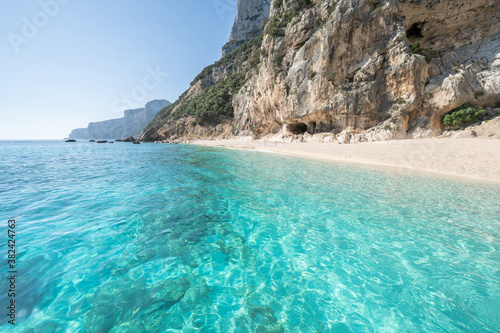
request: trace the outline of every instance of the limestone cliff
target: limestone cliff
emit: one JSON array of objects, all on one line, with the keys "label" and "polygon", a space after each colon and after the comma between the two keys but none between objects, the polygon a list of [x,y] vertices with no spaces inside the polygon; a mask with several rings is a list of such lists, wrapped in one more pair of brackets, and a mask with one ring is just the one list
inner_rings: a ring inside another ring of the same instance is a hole
[{"label": "limestone cliff", "polygon": [[69,136],[72,139],[123,139],[131,136],[135,137],[140,134],[143,130],[154,118],[159,111],[170,104],[172,103],[166,100],[155,100],[146,104],[145,108],[129,110],[124,111],[124,117],[100,122],[93,122],[89,124],[87,128],[77,129],[73,130]]},{"label": "limestone cliff", "polygon": [[[190,89],[166,112],[148,127],[157,129],[158,139],[167,139],[173,136],[253,135],[258,136],[277,135],[283,138],[297,134],[328,136],[340,142],[354,142],[432,136],[442,133],[442,116],[467,103],[492,108],[500,106],[500,2],[493,0],[291,0],[273,0],[269,19],[262,36],[244,44],[213,65],[208,67],[194,80]],[[222,118],[203,121],[195,116],[206,106],[205,98],[199,99],[200,94],[209,95],[210,90],[236,73],[240,79],[233,87],[228,87],[226,96],[233,106]],[[244,7],[251,0],[239,0],[239,7]]]},{"label": "limestone cliff", "polygon": [[367,1],[344,0],[337,3],[330,1],[315,1],[297,14],[286,25],[281,22],[290,10],[290,3],[274,7],[272,15],[281,26],[274,35],[264,39],[263,49],[267,55],[257,75],[252,76],[234,100],[235,114],[235,127],[239,130],[252,129],[260,133],[301,131],[299,124],[305,125],[311,133],[324,132],[342,133],[347,135],[358,134],[351,139],[359,141],[422,136],[441,131],[441,119],[443,115],[467,102],[479,105],[493,105],[500,100],[500,3],[494,0],[468,1],[463,0],[447,1],[424,0],[420,1]]},{"label": "limestone cliff", "polygon": [[228,43],[223,48],[223,56],[228,54],[244,43],[257,36],[262,32],[262,26],[265,20],[269,17],[271,0],[248,0],[246,1],[238,1],[237,10],[237,14]]}]

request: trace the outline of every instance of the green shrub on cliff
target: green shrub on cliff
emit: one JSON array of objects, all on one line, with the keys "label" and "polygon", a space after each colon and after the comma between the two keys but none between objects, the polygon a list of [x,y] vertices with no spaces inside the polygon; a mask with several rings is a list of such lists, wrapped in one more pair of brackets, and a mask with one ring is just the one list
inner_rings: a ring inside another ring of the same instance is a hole
[{"label": "green shrub on cliff", "polygon": [[392,102],[395,104],[404,104],[406,102],[403,97],[399,97],[397,98]]},{"label": "green shrub on cliff", "polygon": [[284,28],[303,10],[312,4],[311,0],[286,0],[285,3],[288,6],[284,7],[282,2],[278,1],[274,2],[274,8],[277,12],[274,16],[265,21],[264,25],[265,29],[264,30],[265,34],[269,35],[273,37],[281,37],[285,36]]},{"label": "green shrub on cliff", "polygon": [[411,49],[412,47],[412,52],[415,54],[422,54],[422,48],[420,42],[416,41],[412,46]]},{"label": "green shrub on cliff", "polygon": [[287,25],[286,21],[283,20],[283,18],[279,18],[275,16],[275,17],[271,18],[267,24],[265,29],[265,33],[270,35],[273,37],[278,37],[283,36],[285,35],[283,29]]},{"label": "green shrub on cliff", "polygon": [[334,1],[330,6],[328,9],[328,17],[332,15],[331,14],[335,11],[337,3]]},{"label": "green shrub on cliff", "polygon": [[225,56],[215,63],[204,68],[201,73],[197,75],[191,83],[193,85],[200,80],[212,75],[214,69],[218,68],[227,73],[228,77],[220,82],[205,88],[196,96],[187,100],[186,98],[188,91],[184,92],[177,101],[160,111],[152,122],[146,127],[144,132],[154,126],[160,129],[168,120],[176,120],[186,116],[194,116],[198,124],[209,124],[213,125],[225,120],[233,117],[232,98],[240,89],[244,85],[246,74],[252,70],[257,69],[260,63],[262,52],[261,47],[263,40],[263,34],[260,35],[239,46],[238,48]]},{"label": "green shrub on cliff", "polygon": [[296,3],[296,10],[300,11],[307,7],[311,5],[311,0],[297,0]]},{"label": "green shrub on cliff", "polygon": [[469,105],[464,105],[463,107],[457,110],[445,115],[443,118],[443,124],[448,127],[453,126],[460,126],[463,124],[472,122],[478,120],[481,115],[485,113],[485,110],[481,107],[477,108]]},{"label": "green shrub on cliff", "polygon": [[144,128],[143,133],[147,132],[150,128],[155,127],[160,128],[166,122],[173,110],[187,94],[189,90],[186,90],[175,102],[171,104],[159,111],[155,117],[152,122],[151,122]]},{"label": "green shrub on cliff", "polygon": [[252,57],[250,61],[250,66],[253,70],[254,69],[258,68],[259,63],[260,65],[261,60],[260,56],[261,56],[260,52],[255,52]]},{"label": "green shrub on cliff", "polygon": [[232,98],[240,89],[245,82],[245,73],[238,73],[230,76],[217,84],[207,88],[197,95],[181,104],[179,106],[174,113],[170,114],[169,119],[177,119],[191,115],[195,117],[198,124],[212,124],[219,123],[225,119],[230,119],[233,117]]}]

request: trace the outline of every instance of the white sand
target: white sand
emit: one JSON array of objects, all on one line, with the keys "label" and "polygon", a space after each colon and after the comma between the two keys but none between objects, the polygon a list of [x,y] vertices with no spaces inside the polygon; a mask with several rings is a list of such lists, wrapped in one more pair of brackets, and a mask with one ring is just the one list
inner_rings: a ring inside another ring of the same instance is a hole
[{"label": "white sand", "polygon": [[194,144],[239,149],[249,149],[258,151],[280,153],[297,156],[332,161],[364,164],[381,167],[390,167],[395,171],[401,171],[416,170],[437,173],[450,176],[463,177],[490,182],[500,183],[500,140],[494,139],[473,138],[469,139],[442,139],[435,139],[401,140],[355,144],[321,143],[284,143],[244,140],[223,140],[211,141],[199,140],[192,143]]}]

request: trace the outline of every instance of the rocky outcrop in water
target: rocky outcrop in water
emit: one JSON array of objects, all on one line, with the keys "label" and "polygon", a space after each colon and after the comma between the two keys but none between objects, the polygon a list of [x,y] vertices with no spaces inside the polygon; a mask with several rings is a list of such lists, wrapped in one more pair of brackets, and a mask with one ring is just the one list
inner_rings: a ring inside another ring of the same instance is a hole
[{"label": "rocky outcrop in water", "polygon": [[[272,0],[270,17],[261,38],[254,38],[203,71],[193,82],[191,87],[168,112],[155,119],[152,124],[157,128],[157,137],[161,140],[172,136],[189,138],[198,137],[235,135],[278,136],[327,134],[342,143],[435,136],[442,133],[444,115],[467,104],[492,108],[500,107],[500,2],[493,0],[391,0],[387,1],[373,0]],[[212,105],[219,105],[209,97],[221,91],[219,97],[231,103],[232,108],[220,117],[213,117],[216,113],[207,113]],[[252,0],[239,0],[239,8],[245,8]],[[236,75],[242,79],[228,86],[227,81]],[[239,30],[237,18],[233,32]]]},{"label": "rocky outcrop in water", "polygon": [[130,136],[125,139],[117,140],[115,141],[119,142],[132,142],[137,141],[133,138],[135,137]]},{"label": "rocky outcrop in water", "polygon": [[87,128],[77,129],[73,130],[69,136],[72,139],[123,139],[131,136],[134,137],[140,134],[143,130],[154,118],[159,111],[172,103],[166,100],[155,100],[146,104],[145,108],[129,110],[124,111],[124,117],[100,122],[93,122],[89,124]]},{"label": "rocky outcrop in water", "polygon": [[141,140],[150,142],[155,141],[158,139],[158,131],[156,127],[152,127],[150,128],[142,134],[141,135]]}]

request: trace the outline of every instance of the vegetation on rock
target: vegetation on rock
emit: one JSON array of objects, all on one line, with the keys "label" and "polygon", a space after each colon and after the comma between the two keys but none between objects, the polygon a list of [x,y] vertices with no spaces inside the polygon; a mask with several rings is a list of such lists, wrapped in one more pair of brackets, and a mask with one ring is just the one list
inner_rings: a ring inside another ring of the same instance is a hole
[{"label": "vegetation on rock", "polygon": [[469,105],[465,105],[457,110],[450,112],[452,113],[446,114],[443,118],[443,124],[448,127],[453,126],[460,126],[463,124],[473,122],[479,119],[479,117],[485,113],[485,110],[481,107],[474,107]]},{"label": "vegetation on rock", "polygon": [[[239,47],[202,71],[191,83],[192,87],[177,102],[161,111],[154,122],[160,138],[168,138],[179,135],[227,135],[233,126],[233,134],[253,132],[256,136],[281,132],[285,123],[306,119],[317,124],[315,133],[323,132],[340,133],[348,127],[356,128],[352,141],[358,142],[410,136],[424,129],[439,129],[481,119],[482,109],[467,106],[443,116],[450,109],[449,102],[456,106],[470,99],[478,106],[495,104],[498,100],[488,88],[498,75],[487,68],[495,58],[496,37],[489,24],[462,15],[462,9],[449,2],[430,0],[421,0],[422,6],[417,12],[413,1],[403,0],[393,3],[376,0],[360,4],[355,1],[342,2],[333,0],[262,0],[268,18],[262,26],[261,35],[243,44],[244,36],[236,42],[231,41],[231,49]],[[481,9],[486,0],[471,2],[456,0],[462,5],[492,19],[494,15]],[[257,9],[244,8],[243,13],[262,17]],[[455,34],[456,27],[461,26],[459,39],[448,37]],[[235,23],[235,31],[247,27]],[[452,23],[442,26],[444,17]],[[262,25],[262,18],[254,28]],[[385,126],[390,131],[380,131]],[[237,104],[233,99],[237,93]],[[443,84],[445,78],[449,83]]]},{"label": "vegetation on rock", "polygon": [[412,52],[415,54],[422,54],[422,48],[420,42],[416,41],[412,46]]},{"label": "vegetation on rock", "polygon": [[160,111],[153,122],[148,125],[144,131],[146,131],[154,126],[161,128],[164,124],[170,120],[176,120],[188,116],[194,116],[198,124],[203,125],[214,125],[233,117],[232,98],[240,89],[244,85],[246,74],[252,70],[258,68],[261,60],[261,47],[263,39],[263,35],[261,34],[242,45],[213,64],[206,67],[195,78],[191,83],[191,87],[198,82],[213,75],[215,69],[222,69],[226,75],[222,80],[205,88],[199,93],[193,97],[186,99],[189,90],[183,93],[176,102],[172,104]]},{"label": "vegetation on rock", "polygon": [[[215,68],[224,67],[229,65],[229,67],[236,68],[240,66],[249,59],[252,54],[256,55],[256,51],[260,51],[263,39],[263,35],[261,34],[254,38],[243,44],[235,50],[225,56],[213,64],[208,66],[203,69],[201,73],[196,76],[191,83],[192,86],[197,82],[212,74],[214,69]],[[256,59],[252,57],[252,61],[254,66],[256,67]],[[258,58],[260,63],[260,56],[259,58]]]},{"label": "vegetation on rock", "polygon": [[399,97],[395,99],[394,102],[396,104],[404,104],[406,102],[403,97]]},{"label": "vegetation on rock", "polygon": [[215,85],[211,86],[192,98],[181,104],[175,111],[169,115],[169,119],[178,119],[190,115],[195,116],[197,124],[216,124],[225,119],[231,119],[233,116],[232,97],[238,92],[245,82],[245,73],[236,73]]},{"label": "vegetation on rock", "polygon": [[284,0],[284,5],[282,1],[276,1],[273,6],[275,10],[281,10],[268,20],[264,24],[265,27],[264,32],[269,35],[273,37],[280,37],[285,36],[284,29],[292,20],[295,17],[306,8],[312,4],[310,0],[293,0],[295,1]]}]

